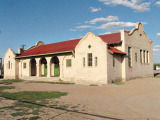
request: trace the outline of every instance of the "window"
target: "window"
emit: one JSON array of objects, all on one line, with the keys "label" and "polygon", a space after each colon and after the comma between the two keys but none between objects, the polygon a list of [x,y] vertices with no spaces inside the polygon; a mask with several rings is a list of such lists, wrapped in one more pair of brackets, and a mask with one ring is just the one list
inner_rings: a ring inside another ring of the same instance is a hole
[{"label": "window", "polygon": [[98,66],[98,59],[99,58],[95,57],[95,66]]},{"label": "window", "polygon": [[128,63],[129,67],[133,67],[132,66],[131,60],[132,62],[131,57],[131,47],[128,47]]},{"label": "window", "polygon": [[92,53],[88,53],[88,66],[92,66]]},{"label": "window", "polygon": [[83,57],[83,67],[85,67],[85,57]]},{"label": "window", "polygon": [[149,63],[149,52],[147,50],[147,63]]},{"label": "window", "polygon": [[143,63],[146,63],[145,51],[144,49],[143,54]]},{"label": "window", "polygon": [[23,63],[23,68],[26,68],[26,63]]},{"label": "window", "polygon": [[115,56],[113,54],[113,67],[115,67]]},{"label": "window", "polygon": [[8,61],[8,69],[10,69],[10,61]]},{"label": "window", "polygon": [[140,50],[140,63],[142,63],[142,50]]},{"label": "window", "polygon": [[66,59],[66,67],[71,67],[72,65],[71,59]]},{"label": "window", "polygon": [[137,63],[137,53],[135,53],[135,60]]}]

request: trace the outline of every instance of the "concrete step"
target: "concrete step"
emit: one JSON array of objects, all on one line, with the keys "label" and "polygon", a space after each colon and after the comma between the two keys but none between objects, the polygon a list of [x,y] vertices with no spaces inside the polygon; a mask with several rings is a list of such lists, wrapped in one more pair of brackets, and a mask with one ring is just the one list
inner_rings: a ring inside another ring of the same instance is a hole
[{"label": "concrete step", "polygon": [[27,80],[41,81],[46,81],[59,82],[59,77],[37,77],[34,76],[30,77],[26,77],[22,79]]}]

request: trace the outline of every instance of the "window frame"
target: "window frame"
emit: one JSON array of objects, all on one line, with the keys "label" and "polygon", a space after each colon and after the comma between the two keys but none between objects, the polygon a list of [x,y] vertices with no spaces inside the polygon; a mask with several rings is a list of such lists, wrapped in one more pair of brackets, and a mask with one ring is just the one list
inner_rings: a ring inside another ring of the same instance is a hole
[{"label": "window frame", "polygon": [[95,66],[98,66],[98,57],[95,57]]},{"label": "window frame", "polygon": [[72,67],[72,59],[66,59],[66,67]]},{"label": "window frame", "polygon": [[92,53],[88,53],[88,67],[92,67],[93,63],[92,65],[93,62],[92,55],[93,57]]},{"label": "window frame", "polygon": [[26,69],[26,62],[24,62],[23,65],[23,69]]},{"label": "window frame", "polygon": [[140,63],[143,63],[143,58],[142,49],[140,49]]},{"label": "window frame", "polygon": [[10,65],[10,61],[8,61],[8,69],[12,68],[11,67]]},{"label": "window frame", "polygon": [[147,51],[146,55],[147,59],[147,63],[149,63],[149,51]]},{"label": "window frame", "polygon": [[83,57],[83,67],[85,67],[85,57]]},{"label": "window frame", "polygon": [[137,63],[137,53],[135,53],[135,60]]},{"label": "window frame", "polygon": [[131,47],[128,47],[128,66],[131,67],[132,67],[132,51]]},{"label": "window frame", "polygon": [[146,63],[146,52],[147,51],[143,50],[143,63]]},{"label": "window frame", "polygon": [[115,67],[115,56],[113,54],[113,67]]}]

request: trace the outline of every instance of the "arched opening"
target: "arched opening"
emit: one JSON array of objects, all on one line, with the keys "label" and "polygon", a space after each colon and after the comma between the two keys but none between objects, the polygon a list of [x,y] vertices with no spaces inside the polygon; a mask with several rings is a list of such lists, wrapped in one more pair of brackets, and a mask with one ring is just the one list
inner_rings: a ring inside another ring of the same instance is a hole
[{"label": "arched opening", "polygon": [[52,58],[51,61],[51,76],[59,76],[60,75],[59,68],[59,60],[57,56],[56,56]]},{"label": "arched opening", "polygon": [[45,58],[42,58],[40,61],[40,75],[43,76],[47,76],[47,62]]},{"label": "arched opening", "polygon": [[36,70],[37,72],[36,67],[36,61],[37,60],[33,59],[30,61],[31,67],[31,76],[36,76]]}]

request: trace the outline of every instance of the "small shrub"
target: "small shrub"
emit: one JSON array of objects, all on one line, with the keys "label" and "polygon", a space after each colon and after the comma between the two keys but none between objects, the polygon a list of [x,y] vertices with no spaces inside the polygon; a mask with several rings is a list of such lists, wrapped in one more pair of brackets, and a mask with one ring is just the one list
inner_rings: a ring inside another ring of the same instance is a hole
[{"label": "small shrub", "polygon": [[91,86],[97,86],[99,85],[93,84],[88,85]]},{"label": "small shrub", "polygon": [[123,81],[112,81],[112,84],[121,85],[125,84],[121,82]]},{"label": "small shrub", "polygon": [[32,81],[29,83],[43,83],[54,84],[58,84],[71,85],[76,83],[63,82],[52,82],[40,81]]}]

